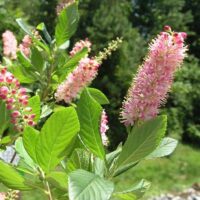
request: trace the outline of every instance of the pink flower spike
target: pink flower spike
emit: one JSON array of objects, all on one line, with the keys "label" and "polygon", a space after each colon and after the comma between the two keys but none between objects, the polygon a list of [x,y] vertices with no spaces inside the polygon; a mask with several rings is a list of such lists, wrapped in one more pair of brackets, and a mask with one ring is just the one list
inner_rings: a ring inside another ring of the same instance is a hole
[{"label": "pink flower spike", "polygon": [[167,94],[171,87],[173,80],[174,74],[176,70],[182,63],[186,55],[187,48],[184,44],[184,36],[180,33],[171,33],[164,32],[155,39],[150,46],[150,50],[146,60],[140,68],[133,82],[123,103],[121,114],[121,118],[122,122],[126,125],[133,125],[135,122],[148,120],[155,117],[159,112],[159,108],[165,101]]},{"label": "pink flower spike", "polygon": [[109,129],[108,124],[108,118],[106,113],[104,109],[102,112],[101,119],[100,130],[102,141],[104,146],[108,146],[109,142],[107,137],[106,134],[107,130]]},{"label": "pink flower spike", "polygon": [[92,80],[96,77],[99,66],[98,62],[96,60],[88,58],[82,58],[79,63],[79,64],[75,69],[75,70],[70,73],[65,81],[59,85],[55,94],[55,97],[57,101],[62,101],[63,99],[66,103],[70,103],[73,99],[75,99],[80,91],[85,87],[92,82]]},{"label": "pink flower spike", "polygon": [[70,51],[70,56],[74,56],[75,54],[79,52],[85,47],[89,48],[88,49],[88,52],[92,51],[91,50],[91,45],[92,45],[90,41],[86,38],[85,40],[80,40],[79,42],[75,43],[75,44],[71,52]]},{"label": "pink flower spike", "polygon": [[21,44],[19,45],[19,49],[22,53],[23,51],[23,53],[27,58],[30,54],[30,47],[32,43],[32,40],[30,36],[29,35],[25,35],[23,39]]},{"label": "pink flower spike", "polygon": [[8,30],[6,31],[2,34],[3,44],[3,52],[4,56],[8,57],[12,59],[16,59],[17,55],[16,57],[17,47],[17,41],[14,35],[11,31]]},{"label": "pink flower spike", "polygon": [[21,114],[19,111],[13,111],[11,115],[13,118],[16,118],[22,115]]}]

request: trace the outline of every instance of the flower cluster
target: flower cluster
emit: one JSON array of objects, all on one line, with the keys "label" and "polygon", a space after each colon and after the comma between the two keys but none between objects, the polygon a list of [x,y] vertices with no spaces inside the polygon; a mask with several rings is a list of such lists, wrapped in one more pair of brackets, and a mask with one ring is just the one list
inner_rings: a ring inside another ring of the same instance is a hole
[{"label": "flower cluster", "polygon": [[71,52],[70,51],[70,56],[74,56],[75,54],[79,52],[85,47],[89,48],[88,49],[88,52],[92,51],[91,50],[91,45],[92,45],[90,41],[86,38],[85,40],[80,40],[79,42],[75,43],[75,44]]},{"label": "flower cluster", "polygon": [[4,56],[5,56],[12,59],[16,59],[17,55],[16,56],[17,48],[17,41],[14,34],[10,31],[9,30],[5,31],[2,35],[3,43],[3,52]]},{"label": "flower cluster", "polygon": [[15,125],[14,126],[17,131],[23,131],[24,126],[28,125],[33,126],[35,125],[34,118],[35,118],[35,114],[31,114],[32,108],[28,106],[28,96],[25,88],[20,87],[20,84],[18,80],[14,77],[12,73],[8,72],[6,68],[2,68],[0,72],[0,99],[1,99],[5,102],[6,106],[7,109],[10,110],[11,116],[11,123]]},{"label": "flower cluster", "polygon": [[131,87],[128,92],[128,94],[123,104],[121,115],[122,121],[126,125],[132,125],[136,122],[142,120],[147,120],[153,118],[158,114],[160,106],[164,103],[168,92],[170,89],[173,79],[174,73],[178,67],[182,64],[187,48],[184,44],[184,40],[186,37],[186,33],[180,33],[172,32],[170,27],[165,27],[166,32],[162,32],[152,43],[150,46],[150,51],[144,63],[140,68],[137,75],[134,79]]},{"label": "flower cluster", "polygon": [[30,36],[29,35],[25,35],[23,39],[21,44],[19,46],[19,50],[24,53],[24,55],[28,57],[30,54],[30,47],[32,43],[32,40]]},{"label": "flower cluster", "polygon": [[96,77],[99,66],[99,65],[96,60],[88,58],[82,58],[80,61],[78,66],[76,67],[74,71],[73,71],[68,75],[66,80],[58,86],[55,96],[55,97],[57,101],[62,101],[63,99],[66,103],[70,103],[73,99],[75,99],[78,93],[86,86]]},{"label": "flower cluster", "polygon": [[106,113],[104,109],[102,112],[101,119],[100,130],[102,141],[104,146],[108,146],[109,142],[107,137],[106,134],[107,130],[109,129],[108,124],[108,118]]}]

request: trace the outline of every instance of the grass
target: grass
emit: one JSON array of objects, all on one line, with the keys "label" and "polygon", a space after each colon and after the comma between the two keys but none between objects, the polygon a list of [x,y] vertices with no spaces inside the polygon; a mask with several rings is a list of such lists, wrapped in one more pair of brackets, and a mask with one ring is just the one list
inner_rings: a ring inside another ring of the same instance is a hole
[{"label": "grass", "polygon": [[143,199],[147,199],[150,196],[157,195],[164,192],[175,192],[183,190],[185,188],[190,187],[196,182],[200,182],[199,169],[200,171],[200,164],[199,160],[200,156],[200,150],[191,147],[183,144],[179,144],[176,150],[171,157],[153,160],[143,161],[138,166],[134,168],[122,175],[116,178],[117,188],[121,188],[122,186],[125,188],[135,183],[143,178],[147,180],[152,182],[152,186]]}]

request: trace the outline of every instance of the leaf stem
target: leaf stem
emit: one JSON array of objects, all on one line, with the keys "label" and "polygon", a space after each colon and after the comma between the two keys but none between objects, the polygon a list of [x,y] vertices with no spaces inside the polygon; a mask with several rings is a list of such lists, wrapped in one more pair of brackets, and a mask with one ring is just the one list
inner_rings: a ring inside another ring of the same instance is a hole
[{"label": "leaf stem", "polygon": [[49,184],[45,177],[45,175],[42,169],[39,168],[39,171],[42,177],[43,181],[43,183],[45,187],[46,188],[45,193],[48,197],[48,200],[53,200],[53,198]]}]

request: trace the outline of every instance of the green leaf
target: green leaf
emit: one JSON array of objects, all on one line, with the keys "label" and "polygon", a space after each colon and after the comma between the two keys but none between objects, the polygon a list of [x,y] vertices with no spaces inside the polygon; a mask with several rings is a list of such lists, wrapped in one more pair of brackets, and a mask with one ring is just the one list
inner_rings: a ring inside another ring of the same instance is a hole
[{"label": "green leaf", "polygon": [[35,129],[31,127],[25,127],[24,131],[23,132],[23,143],[24,147],[31,158],[37,163],[36,152],[36,143],[38,139],[39,135],[39,131],[38,131]]},{"label": "green leaf", "polygon": [[100,121],[102,110],[100,104],[95,101],[91,96],[87,90],[86,88],[82,93],[79,102],[78,100],[77,110],[79,118],[81,128],[79,133],[82,140],[86,147],[90,149],[95,155],[102,159],[104,159],[105,155],[104,148],[101,140],[100,131]]},{"label": "green leaf", "polygon": [[90,171],[91,167],[91,154],[85,150],[83,149],[76,149],[72,154],[68,161],[67,162],[67,171],[71,172],[76,170],[79,169],[83,169],[89,171]]},{"label": "green leaf", "polygon": [[73,3],[61,11],[60,15],[58,17],[58,21],[56,27],[55,33],[56,43],[58,47],[64,43],[68,40],[70,39],[70,38],[75,32],[77,28],[79,18],[78,9],[77,3]]},{"label": "green leaf", "polygon": [[24,32],[31,36],[33,36],[33,35],[30,28],[29,27],[21,18],[17,18],[19,19],[16,19],[17,24],[19,25]]},{"label": "green leaf", "polygon": [[36,75],[34,73],[31,68],[23,67],[23,65],[21,66],[14,66],[9,68],[14,75],[20,82],[21,83],[32,83],[36,81],[37,79]]},{"label": "green leaf", "polygon": [[0,135],[4,133],[4,131],[8,128],[10,119],[9,120],[9,115],[7,110],[6,107],[5,103],[4,102],[0,100]]},{"label": "green leaf", "polygon": [[88,51],[88,49],[86,48],[84,48],[76,54],[66,62],[67,63],[63,65],[56,71],[58,72],[56,72],[59,77],[59,82],[63,82],[61,81],[65,80],[66,76],[72,71],[76,68],[79,63],[80,60],[87,55]]},{"label": "green leaf", "polygon": [[44,23],[40,23],[36,28],[38,30],[43,32],[41,33],[43,33],[45,38],[48,42],[49,43],[53,42],[52,41],[50,34],[48,32]]},{"label": "green leaf", "polygon": [[19,61],[22,66],[27,68],[31,67],[31,61],[20,51],[17,52],[17,57]]},{"label": "green leaf", "polygon": [[37,48],[33,46],[31,49],[31,62],[33,66],[36,71],[40,72],[42,71],[44,67],[44,62],[45,64],[43,57],[41,53]]},{"label": "green leaf", "polygon": [[8,187],[12,189],[23,190],[30,190],[31,188],[29,186],[25,185],[25,179],[11,166],[1,161],[0,162],[0,182],[1,182]]},{"label": "green leaf", "polygon": [[77,134],[80,129],[77,115],[75,109],[71,107],[68,107],[68,108],[55,112],[46,122],[42,128],[41,133],[40,133],[36,147],[36,154],[38,163],[42,168],[44,171],[49,172],[56,167],[63,158],[63,154],[64,152],[70,144],[73,139]]},{"label": "green leaf", "polygon": [[64,190],[66,191],[68,187],[68,177],[66,173],[57,171],[52,171],[54,172],[50,172],[50,174],[48,174],[46,178],[50,183],[56,187],[61,188],[59,189]]},{"label": "green leaf", "polygon": [[38,121],[40,118],[41,107],[40,102],[40,98],[37,94],[36,96],[34,96],[29,99],[28,106],[30,106],[32,108],[32,112],[31,110],[30,114],[35,114],[35,116],[34,121],[37,122],[38,122]]},{"label": "green leaf", "polygon": [[117,166],[118,170],[122,167],[128,166],[137,162],[143,159],[151,153],[156,149],[165,133],[166,129],[167,121],[167,117],[165,116],[160,116],[156,118],[145,122],[141,125],[137,126],[137,124],[133,129],[128,137],[128,138],[124,145],[121,153],[117,162]]},{"label": "green leaf", "polygon": [[167,156],[171,154],[175,149],[178,143],[178,141],[172,138],[167,137],[163,139],[160,144],[151,154],[146,157],[146,159],[151,159]]},{"label": "green leaf", "polygon": [[143,179],[139,183],[135,185],[130,188],[123,191],[114,193],[114,196],[116,196],[122,199],[127,200],[132,200],[141,198],[144,194],[150,187],[151,183]]},{"label": "green leaf", "polygon": [[101,200],[106,200],[110,199],[111,196],[114,189],[114,184],[111,182],[104,179],[99,176],[92,173],[88,172],[84,170],[77,170],[69,174],[69,199],[72,200],[86,200],[90,199]]},{"label": "green leaf", "polygon": [[26,151],[23,144],[22,139],[20,136],[16,141],[15,144],[15,148],[20,157],[24,160],[24,162],[32,168],[36,167],[35,166],[35,165],[33,161]]},{"label": "green leaf", "polygon": [[100,90],[93,88],[88,88],[88,90],[90,94],[98,103],[102,105],[109,104],[109,101],[105,95],[106,94],[103,94]]}]

